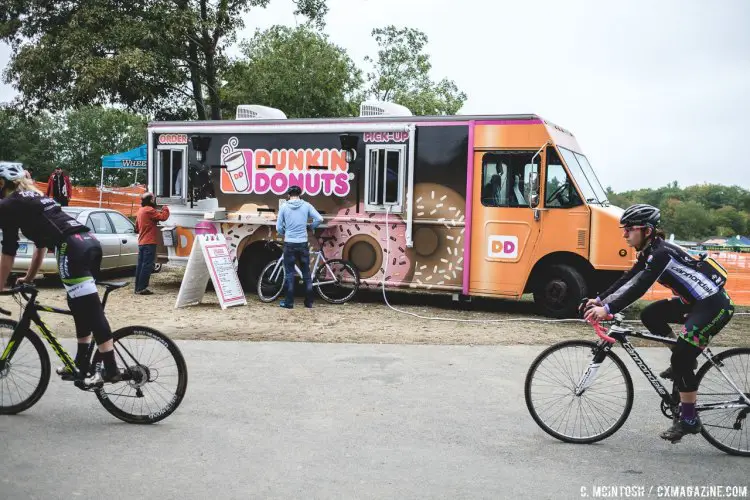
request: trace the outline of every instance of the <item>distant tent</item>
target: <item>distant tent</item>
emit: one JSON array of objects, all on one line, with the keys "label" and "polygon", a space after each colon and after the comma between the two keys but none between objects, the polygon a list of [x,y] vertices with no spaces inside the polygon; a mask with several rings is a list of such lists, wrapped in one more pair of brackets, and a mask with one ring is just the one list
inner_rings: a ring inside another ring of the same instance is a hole
[{"label": "distant tent", "polygon": [[728,239],[726,241],[723,246],[732,247],[750,247],[750,239],[739,235]]},{"label": "distant tent", "polygon": [[136,172],[136,180],[138,170],[147,168],[147,145],[144,144],[131,150],[110,155],[101,156],[102,163],[102,167],[100,187],[100,206],[101,208],[102,195],[104,188],[104,173],[106,169],[134,169]]},{"label": "distant tent", "polygon": [[702,242],[701,244],[705,246],[724,246],[727,240],[726,238],[718,237],[714,237],[709,239]]}]

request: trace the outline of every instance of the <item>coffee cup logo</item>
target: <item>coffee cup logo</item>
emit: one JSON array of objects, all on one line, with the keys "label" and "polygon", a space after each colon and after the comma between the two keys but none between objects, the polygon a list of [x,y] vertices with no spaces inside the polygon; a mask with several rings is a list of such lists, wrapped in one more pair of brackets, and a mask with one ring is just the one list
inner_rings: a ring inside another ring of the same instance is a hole
[{"label": "coffee cup logo", "polygon": [[236,149],[238,145],[238,138],[232,137],[227,144],[222,147],[222,154],[223,162],[230,177],[233,186],[236,192],[244,192],[249,190],[249,182],[244,152]]}]

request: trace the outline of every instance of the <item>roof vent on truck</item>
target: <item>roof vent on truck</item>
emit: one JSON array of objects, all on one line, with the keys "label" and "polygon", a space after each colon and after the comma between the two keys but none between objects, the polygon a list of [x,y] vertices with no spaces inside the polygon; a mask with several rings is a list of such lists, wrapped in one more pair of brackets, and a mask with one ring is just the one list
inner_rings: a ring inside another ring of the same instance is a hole
[{"label": "roof vent on truck", "polygon": [[363,117],[391,116],[412,116],[413,114],[409,109],[404,106],[395,103],[371,100],[363,102],[360,107],[360,116]]},{"label": "roof vent on truck", "polygon": [[286,119],[287,117],[283,111],[275,108],[258,105],[238,105],[236,111],[236,120],[276,119]]}]

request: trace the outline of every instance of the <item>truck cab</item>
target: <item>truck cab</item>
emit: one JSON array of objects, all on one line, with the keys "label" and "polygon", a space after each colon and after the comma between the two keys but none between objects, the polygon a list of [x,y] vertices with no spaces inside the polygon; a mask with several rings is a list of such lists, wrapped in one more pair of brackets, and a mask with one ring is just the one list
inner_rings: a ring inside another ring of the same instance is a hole
[{"label": "truck cab", "polygon": [[519,297],[530,292],[543,315],[565,318],[573,314],[580,298],[599,293],[632,264],[635,253],[625,245],[618,226],[621,209],[611,205],[593,169],[571,133],[549,122],[542,120],[537,124],[515,127],[504,124],[477,125],[475,129],[473,182],[475,198],[471,229],[472,239],[470,293],[474,295]]}]

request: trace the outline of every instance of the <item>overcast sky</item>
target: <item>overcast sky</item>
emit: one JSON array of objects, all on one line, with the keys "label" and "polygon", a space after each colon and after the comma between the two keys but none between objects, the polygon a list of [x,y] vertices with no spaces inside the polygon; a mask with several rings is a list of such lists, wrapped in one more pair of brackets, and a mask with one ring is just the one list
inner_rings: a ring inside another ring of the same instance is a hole
[{"label": "overcast sky", "polygon": [[[390,24],[418,28],[428,35],[434,78],[450,77],[469,97],[460,113],[535,113],[572,131],[604,184],[618,191],[641,187],[658,187],[676,179],[682,186],[706,182],[740,185],[750,189],[750,164],[746,158],[750,101],[750,0],[703,1],[699,0],[660,1],[542,0],[328,0],[329,9],[326,30],[333,42],[345,48],[357,63],[377,50],[369,31]],[[292,0],[272,0],[268,9],[252,11],[238,39],[251,36],[255,29],[278,24],[295,25]],[[15,95],[11,87],[1,86],[0,102],[10,100]],[[9,51],[5,46],[0,47],[0,69],[8,63]]]}]

